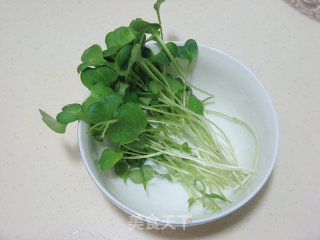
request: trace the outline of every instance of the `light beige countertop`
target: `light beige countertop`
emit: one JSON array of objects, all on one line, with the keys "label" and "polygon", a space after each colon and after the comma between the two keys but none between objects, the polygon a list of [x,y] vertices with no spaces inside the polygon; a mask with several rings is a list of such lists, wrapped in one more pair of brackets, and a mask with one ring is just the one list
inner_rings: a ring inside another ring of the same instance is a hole
[{"label": "light beige countertop", "polygon": [[237,211],[217,221],[204,225],[183,230],[150,230],[128,229],[129,217],[110,202],[96,186],[87,173],[81,159],[77,142],[76,123],[69,125],[65,135],[55,134],[42,123],[38,109],[43,109],[52,114],[58,113],[61,107],[68,103],[81,102],[86,92],[76,71],[83,50],[95,43],[103,45],[105,34],[121,25],[128,25],[131,20],[138,17],[151,21],[157,21],[152,0],[110,0],[100,1],[94,0],[44,1],[0,0],[0,59],[1,77],[0,98],[2,107],[0,130],[0,240],[23,239],[59,239],[63,240],[76,239],[205,239],[291,239],[320,239],[319,217],[320,211],[320,158],[320,149],[318,145],[320,133],[320,22],[299,12],[283,0],[231,0],[227,1],[209,0],[168,0],[162,7],[162,17],[166,40],[186,40],[193,37],[199,43],[208,45],[233,55],[248,66],[264,84],[272,97],[278,113],[280,128],[280,145],[277,163],[269,181],[253,200]]}]

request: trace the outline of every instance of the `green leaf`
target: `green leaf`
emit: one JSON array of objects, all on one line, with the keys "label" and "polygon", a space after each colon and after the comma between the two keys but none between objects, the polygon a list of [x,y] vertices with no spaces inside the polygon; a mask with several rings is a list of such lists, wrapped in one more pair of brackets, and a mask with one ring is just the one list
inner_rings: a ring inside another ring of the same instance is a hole
[{"label": "green leaf", "polygon": [[116,112],[121,104],[122,102],[122,97],[121,95],[117,93],[112,92],[110,93],[109,93],[105,96],[104,101],[107,104],[109,111],[113,113],[115,117]]},{"label": "green leaf", "polygon": [[109,32],[106,36],[105,41],[108,48],[117,47],[121,47],[132,42],[135,38],[137,33],[133,32],[129,27],[122,26],[112,31],[114,32]]},{"label": "green leaf", "polygon": [[189,56],[188,51],[185,47],[186,46],[178,46],[178,57],[185,60],[189,60]]},{"label": "green leaf", "polygon": [[154,54],[152,50],[147,47],[143,47],[141,53],[144,58],[151,58],[149,59],[154,58]]},{"label": "green leaf", "polygon": [[80,78],[83,84],[84,85],[90,90],[93,84],[97,82],[96,78],[96,74],[97,75],[95,71],[97,70],[95,69],[90,68],[88,69],[87,69],[81,72]]},{"label": "green leaf", "polygon": [[139,167],[143,165],[146,160],[147,159],[126,159],[126,160],[131,167]]},{"label": "green leaf", "polygon": [[138,33],[135,38],[133,45],[137,44],[137,43],[141,45],[142,46],[144,46],[146,42],[146,37],[145,33]]},{"label": "green leaf", "polygon": [[93,85],[98,82],[103,82],[108,86],[115,81],[118,77],[118,75],[116,71],[108,67],[104,66],[100,67],[98,67],[94,69],[90,68],[83,71],[80,76],[82,83],[90,90]]},{"label": "green leaf", "polygon": [[178,46],[178,57],[182,59],[189,60],[187,61],[192,62],[195,57],[197,56],[198,52],[198,47],[196,41],[192,39],[188,39],[190,40],[187,40],[184,46]]},{"label": "green leaf", "polygon": [[160,5],[164,2],[166,1],[164,0],[157,0],[155,4],[154,5],[154,9],[157,11],[159,11],[160,7]]},{"label": "green leaf", "polygon": [[161,84],[154,80],[153,80],[149,83],[150,91],[155,94],[159,94],[163,88]]},{"label": "green leaf", "polygon": [[134,141],[145,129],[147,124],[147,117],[143,110],[140,107],[133,103],[126,103],[120,107],[117,116],[119,121],[110,125],[107,131],[107,135],[110,141],[114,143],[121,144],[127,144]]},{"label": "green leaf", "polygon": [[137,18],[130,23],[130,27],[134,30],[141,33],[157,34],[159,29],[160,29],[160,25],[156,23],[150,23],[145,21],[140,18]]},{"label": "green leaf", "polygon": [[121,82],[117,82],[119,83],[118,95],[119,94],[122,96],[124,96],[127,88],[129,87],[129,84]]},{"label": "green leaf", "polygon": [[102,52],[103,57],[105,58],[110,57],[114,55],[118,52],[119,48],[120,47],[114,46],[112,47],[107,49]]},{"label": "green leaf", "polygon": [[61,123],[66,124],[73,122],[77,120],[79,120],[79,116],[70,112],[60,112],[56,117],[57,121]]},{"label": "green leaf", "polygon": [[185,44],[185,48],[188,50],[189,60],[191,61],[197,56],[198,52],[198,47],[196,41],[192,39],[188,39],[190,40],[187,40]]},{"label": "green leaf", "polygon": [[153,99],[150,104],[151,104],[151,106],[157,105],[162,104],[160,103],[162,102],[157,99]]},{"label": "green leaf", "polygon": [[166,54],[162,49],[160,52],[155,55],[154,56],[152,59],[154,61],[158,63],[167,64],[169,64],[171,62],[169,58],[168,58]]},{"label": "green leaf", "polygon": [[119,46],[123,46],[130,43],[135,39],[136,35],[129,27],[121,26],[123,27],[120,27],[115,30],[114,31],[113,37],[115,41],[116,41]]},{"label": "green leaf", "polygon": [[125,94],[123,100],[124,103],[130,102],[137,103],[139,99],[138,95],[136,91],[130,88],[127,88],[125,92]]},{"label": "green leaf", "polygon": [[86,112],[86,115],[87,117],[90,121],[91,122],[95,124],[101,122],[113,119],[113,115],[114,116],[113,112],[109,111],[108,105],[106,103],[102,102],[95,102],[89,106]]},{"label": "green leaf", "polygon": [[115,118],[115,115],[122,101],[122,97],[118,94],[113,92],[110,92],[105,95],[103,103],[99,101],[97,102],[97,98],[92,98],[96,101],[92,103],[88,107],[85,112],[87,117],[91,122],[95,124],[103,121],[107,121]]},{"label": "green leaf", "polygon": [[104,82],[98,82],[94,84],[91,89],[91,96],[96,99],[104,100],[105,96],[113,91],[112,90],[110,87],[106,86]]},{"label": "green leaf", "polygon": [[132,63],[130,64],[132,64],[140,60],[142,56],[141,55],[141,45],[139,44],[135,44],[133,48],[132,47],[131,55],[131,59]]},{"label": "green leaf", "polygon": [[200,115],[203,115],[204,113],[204,108],[203,103],[199,100],[198,100],[192,93],[189,97],[187,105],[188,108],[194,112]]},{"label": "green leaf", "polygon": [[89,66],[99,66],[103,65],[105,61],[104,60],[102,56],[102,50],[100,46],[96,44],[94,45],[93,45],[84,51],[84,52],[81,57],[82,62],[89,64],[91,65]]},{"label": "green leaf", "polygon": [[62,108],[62,112],[59,113],[56,117],[57,121],[61,122],[62,123],[67,124],[80,119],[83,119],[83,114],[82,109],[80,104],[70,104],[68,105],[67,105]]},{"label": "green leaf", "polygon": [[188,199],[189,208],[193,205],[196,199],[193,197],[192,197]]},{"label": "green leaf", "polygon": [[184,90],[184,84],[181,78],[174,78],[169,75],[167,75],[166,78],[169,85],[173,93],[175,94],[179,92]]},{"label": "green leaf", "polygon": [[105,170],[109,169],[114,166],[117,162],[123,158],[123,152],[119,150],[109,149],[105,149],[102,153],[100,158],[99,163],[101,166],[101,170],[105,171]]},{"label": "green leaf", "polygon": [[131,148],[139,150],[141,150],[145,149],[146,145],[146,136],[143,134],[141,134],[136,140],[127,145],[128,146]]},{"label": "green leaf", "polygon": [[64,133],[67,125],[59,122],[48,114],[43,111],[40,109],[39,109],[41,116],[42,114],[42,119],[43,121],[49,128],[58,133]]},{"label": "green leaf", "polygon": [[192,154],[192,152],[191,148],[190,148],[188,143],[186,142],[184,142],[181,146],[182,150],[186,152],[187,153]]},{"label": "green leaf", "polygon": [[168,42],[166,45],[169,50],[174,58],[176,58],[178,55],[178,49],[176,44],[172,42]]},{"label": "green leaf", "polygon": [[226,202],[228,200],[226,198],[220,195],[214,193],[206,194],[208,193],[204,194],[209,198],[217,198],[221,200]]},{"label": "green leaf", "polygon": [[81,105],[77,103],[73,103],[75,104],[69,104],[63,107],[62,110],[62,111],[66,111],[70,112],[77,113],[81,112]]},{"label": "green leaf", "polygon": [[153,169],[150,165],[146,165],[141,167],[144,175],[144,179],[143,177],[140,170],[132,170],[134,171],[130,172],[129,177],[133,183],[138,184],[146,183],[146,182],[150,181],[153,177]]},{"label": "green leaf", "polygon": [[[169,64],[171,61],[164,50],[162,50],[152,58],[152,60],[157,62],[165,64]],[[174,58],[178,56],[178,49],[175,43],[170,42],[166,44],[167,47]]]},{"label": "green leaf", "polygon": [[112,92],[111,88],[107,87],[104,83],[100,82],[98,82],[94,84],[91,89],[91,94],[82,104],[82,110],[85,114],[86,113],[89,107],[94,103],[98,102],[103,103],[105,99],[105,98],[109,93],[113,93]]},{"label": "green leaf", "polygon": [[109,32],[106,36],[105,38],[105,42],[107,46],[108,50],[110,48],[116,47],[120,47],[119,46],[116,41],[115,41],[113,36],[114,34],[113,32]]},{"label": "green leaf", "polygon": [[140,97],[139,99],[143,104],[148,106],[148,104],[149,106],[152,100],[152,98],[150,97]]},{"label": "green leaf", "polygon": [[129,59],[131,55],[132,47],[133,46],[127,45],[123,47],[122,47],[116,57],[116,59],[115,61],[117,65],[120,69],[125,65],[128,64]]},{"label": "green leaf", "polygon": [[87,68],[91,66],[91,64],[87,63],[81,63],[77,68],[77,72],[79,73],[86,69]]},{"label": "green leaf", "polygon": [[93,103],[98,102],[103,102],[104,100],[105,99],[94,98],[96,97],[89,96],[82,104],[82,110],[85,114],[86,113],[88,109]]},{"label": "green leaf", "polygon": [[124,159],[122,159],[116,163],[114,167],[115,173],[122,178],[126,178],[127,177],[128,169],[128,165]]}]

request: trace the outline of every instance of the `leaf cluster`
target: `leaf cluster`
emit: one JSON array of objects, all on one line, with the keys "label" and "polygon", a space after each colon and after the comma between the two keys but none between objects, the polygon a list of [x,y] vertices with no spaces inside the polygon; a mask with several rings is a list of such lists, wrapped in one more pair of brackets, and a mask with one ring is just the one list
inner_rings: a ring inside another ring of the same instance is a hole
[{"label": "leaf cluster", "polygon": [[[81,104],[75,103],[64,106],[55,118],[40,110],[44,123],[55,132],[64,133],[68,124],[80,120],[91,124],[87,132],[100,142],[106,139],[115,144],[114,149],[104,149],[98,161],[102,171],[113,168],[116,174],[125,180],[129,179],[136,184],[143,184],[146,189],[146,183],[156,176],[172,181],[175,179],[185,186],[191,195],[189,202],[189,207],[196,201],[202,201],[203,205],[209,204],[213,208],[217,208],[216,199],[226,201],[221,191],[222,187],[241,181],[246,175],[234,176],[233,170],[238,167],[229,167],[229,161],[224,153],[229,151],[233,161],[232,147],[228,146],[226,151],[221,150],[222,146],[216,142],[217,138],[213,129],[209,127],[210,123],[204,116],[205,111],[203,103],[192,92],[192,88],[207,93],[192,85],[188,79],[191,64],[198,55],[198,47],[196,41],[192,39],[187,40],[184,45],[178,46],[173,42],[164,43],[159,10],[164,0],[158,0],[154,6],[160,23],[150,23],[139,18],[135,19],[127,26],[122,26],[106,34],[105,40],[106,50],[96,44],[85,50],[81,57],[81,62],[77,68],[82,83],[90,92],[90,96]],[[147,159],[166,167],[168,171],[161,174],[148,164]],[[159,52],[155,53],[147,46],[154,41],[160,48]],[[180,61],[185,61],[188,65],[187,71],[183,72]],[[215,185],[219,194],[213,192],[211,186],[209,193],[205,187]],[[216,179],[216,175],[228,176],[232,180]],[[190,146],[186,140],[186,135],[192,143],[195,147]],[[209,99],[214,96],[208,93]],[[203,188],[198,188],[199,182]],[[222,131],[220,135],[225,136]]]}]

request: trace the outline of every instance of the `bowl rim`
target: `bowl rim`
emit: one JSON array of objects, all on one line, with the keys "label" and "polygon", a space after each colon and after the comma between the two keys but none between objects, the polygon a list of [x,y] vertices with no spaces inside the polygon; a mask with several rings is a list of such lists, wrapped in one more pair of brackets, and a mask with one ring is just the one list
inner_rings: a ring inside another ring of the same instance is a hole
[{"label": "bowl rim", "polygon": [[[197,44],[201,47],[220,54],[230,59],[235,62],[239,65],[251,75],[260,86],[266,97],[271,107],[272,113],[272,117],[275,123],[275,132],[276,130],[275,139],[276,142],[274,154],[272,158],[272,164],[270,168],[264,178],[256,188],[241,201],[232,207],[227,210],[217,214],[205,218],[194,220],[189,224],[185,222],[168,222],[158,219],[154,219],[144,215],[131,208],[127,206],[117,199],[110,193],[105,189],[93,173],[91,169],[85,156],[84,150],[82,146],[83,144],[82,140],[85,133],[81,131],[84,122],[79,120],[77,129],[78,141],[79,148],[82,159],[86,169],[89,174],[91,178],[98,187],[115,205],[128,214],[138,218],[147,222],[156,224],[160,226],[168,225],[169,224],[174,227],[189,227],[208,223],[219,219],[230,214],[240,208],[254,198],[257,194],[263,187],[267,181],[270,177],[275,165],[277,159],[279,148],[279,124],[276,110],[273,102],[267,90],[263,84],[249,68],[243,63],[233,56],[218,49],[208,46],[204,44]],[[169,41],[175,43],[178,45],[182,45],[185,43],[182,41]],[[90,91],[88,91],[85,97],[85,99],[90,95]]]}]

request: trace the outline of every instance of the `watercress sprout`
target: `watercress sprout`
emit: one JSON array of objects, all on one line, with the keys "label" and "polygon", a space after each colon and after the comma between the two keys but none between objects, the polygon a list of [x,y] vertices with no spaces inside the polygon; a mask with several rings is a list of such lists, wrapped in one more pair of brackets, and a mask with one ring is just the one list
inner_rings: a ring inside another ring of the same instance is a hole
[{"label": "watercress sprout", "polygon": [[[196,41],[192,39],[187,40],[184,45],[178,46],[172,42],[164,42],[162,26],[160,16],[160,6],[165,0],[157,0],[154,6],[158,19],[158,23],[150,23],[140,18],[135,19],[127,26],[122,26],[108,33],[105,38],[107,49],[102,49],[99,45],[95,44],[85,50],[81,57],[82,62],[77,68],[82,84],[90,90],[90,96],[81,104],[71,104],[64,106],[55,119],[40,109],[40,113],[45,124],[55,132],[64,133],[68,124],[78,120],[87,122],[90,126],[86,132],[101,142],[107,140],[113,143],[115,147],[103,150],[99,160],[99,164],[102,171],[114,170],[116,174],[125,180],[130,179],[133,183],[142,184],[146,190],[147,183],[156,177],[179,182],[186,190],[190,197],[188,201],[189,208],[197,203],[214,210],[220,209],[220,204],[229,202],[223,193],[224,189],[233,189],[242,188],[250,178],[253,170],[240,166],[233,147],[229,138],[218,125],[207,117],[205,113],[212,113],[226,118],[240,124],[251,132],[257,145],[254,131],[244,122],[221,113],[206,109],[205,102],[215,96],[193,85],[189,79],[191,67],[198,54],[198,47]],[[201,101],[193,93],[193,88],[209,96]],[[150,49],[148,44],[153,41],[159,46],[159,52],[155,53]],[[165,168],[167,173],[153,168],[153,164],[160,165]],[[188,65],[186,71],[180,66],[181,61],[187,61]]]}]

